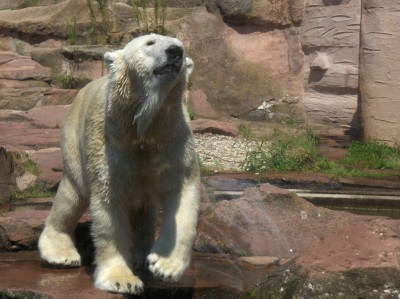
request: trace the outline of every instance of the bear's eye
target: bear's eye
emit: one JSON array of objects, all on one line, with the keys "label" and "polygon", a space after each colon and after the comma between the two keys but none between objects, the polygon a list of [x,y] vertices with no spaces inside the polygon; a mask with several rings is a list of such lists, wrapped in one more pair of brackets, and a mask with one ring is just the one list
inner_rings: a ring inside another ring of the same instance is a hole
[{"label": "bear's eye", "polygon": [[155,43],[155,41],[153,40],[151,40],[147,42],[146,45],[149,46],[156,44]]}]

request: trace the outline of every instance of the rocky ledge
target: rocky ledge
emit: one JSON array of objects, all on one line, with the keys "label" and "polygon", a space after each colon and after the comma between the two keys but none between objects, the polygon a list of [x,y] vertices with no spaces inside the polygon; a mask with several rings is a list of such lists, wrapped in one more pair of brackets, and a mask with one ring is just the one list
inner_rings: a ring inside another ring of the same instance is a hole
[{"label": "rocky ledge", "polygon": [[[400,282],[397,278],[400,274],[400,220],[371,216],[363,216],[317,207],[287,190],[268,184],[245,189],[242,196],[236,199],[215,201],[204,193],[198,232],[191,268],[178,284],[166,284],[154,279],[147,273],[142,274],[147,283],[146,298],[192,298],[225,298],[397,298],[400,293]],[[6,251],[21,251],[17,253],[0,254],[0,266],[7,274],[0,277],[1,292],[7,299],[22,292],[41,294],[38,298],[66,298],[70,296],[85,298],[96,295],[100,298],[120,298],[114,294],[103,293],[94,289],[90,277],[92,270],[92,247],[89,236],[90,216],[85,214],[76,232],[77,243],[85,262],[83,267],[76,269],[51,269],[39,260],[36,251],[27,254],[25,250],[35,250],[35,245],[48,211],[49,201],[36,200],[30,204],[13,207],[14,211],[2,212],[0,219],[0,248]]]}]

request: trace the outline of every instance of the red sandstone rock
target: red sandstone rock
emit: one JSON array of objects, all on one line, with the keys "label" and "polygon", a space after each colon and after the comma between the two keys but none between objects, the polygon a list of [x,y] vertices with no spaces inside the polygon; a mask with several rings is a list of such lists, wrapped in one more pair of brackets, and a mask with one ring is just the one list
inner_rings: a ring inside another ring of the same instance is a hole
[{"label": "red sandstone rock", "polygon": [[236,124],[232,122],[224,121],[220,121],[204,119],[196,119],[191,122],[191,126],[194,133],[210,133],[229,136],[235,136],[239,135],[239,131]]},{"label": "red sandstone rock", "polygon": [[68,105],[64,106],[45,106],[37,108],[34,108],[28,111],[24,112],[20,112],[15,115],[23,117],[32,122],[32,127],[47,128],[60,128],[69,109]]},{"label": "red sandstone rock", "polygon": [[199,225],[199,232],[195,247],[198,251],[227,252],[240,255],[273,256],[282,258],[299,257],[299,263],[305,267],[325,271],[338,271],[358,268],[381,267],[392,267],[400,269],[400,253],[396,248],[400,248],[400,220],[395,220],[369,216],[359,216],[344,212],[333,211],[325,208],[317,207],[299,197],[284,190],[266,184],[256,188],[246,189],[242,197],[235,200],[217,202],[208,206],[201,214]]},{"label": "red sandstone rock", "polygon": [[10,52],[0,52],[0,79],[16,80],[20,81],[29,80],[43,81],[47,82],[51,81],[51,70],[48,68],[42,66],[38,63],[34,61],[29,57],[25,56],[21,56],[17,54]]},{"label": "red sandstone rock", "polygon": [[36,151],[29,151],[32,158],[38,165],[40,169],[40,173],[38,179],[40,182],[44,183],[46,188],[53,189],[60,181],[62,177],[63,173],[63,165],[61,153],[61,149],[57,147],[58,148],[48,148]]},{"label": "red sandstone rock", "polygon": [[44,224],[44,221],[49,211],[31,210],[24,210],[20,211],[16,211],[2,214],[0,217],[0,229],[4,229],[6,240],[1,240],[4,244],[0,244],[0,248],[8,250],[34,249],[41,230]]},{"label": "red sandstone rock", "polygon": [[195,113],[196,117],[207,118],[212,118],[210,119],[216,118],[220,115],[219,114],[210,104],[207,99],[207,96],[202,89],[197,89],[195,90],[190,91],[189,102],[188,104],[191,110]]}]

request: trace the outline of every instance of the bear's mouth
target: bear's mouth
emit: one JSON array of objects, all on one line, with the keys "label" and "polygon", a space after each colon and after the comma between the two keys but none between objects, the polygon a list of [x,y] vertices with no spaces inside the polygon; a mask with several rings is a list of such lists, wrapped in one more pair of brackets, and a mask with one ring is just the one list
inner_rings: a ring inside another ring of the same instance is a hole
[{"label": "bear's mouth", "polygon": [[160,67],[155,68],[153,72],[154,74],[158,76],[175,74],[179,73],[180,69],[180,64],[172,63],[168,63]]}]

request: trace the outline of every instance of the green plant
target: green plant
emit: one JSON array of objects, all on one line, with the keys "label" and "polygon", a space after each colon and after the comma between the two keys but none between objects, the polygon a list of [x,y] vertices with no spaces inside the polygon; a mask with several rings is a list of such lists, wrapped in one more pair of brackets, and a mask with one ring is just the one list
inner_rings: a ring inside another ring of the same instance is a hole
[{"label": "green plant", "polygon": [[40,169],[37,163],[33,160],[29,158],[30,159],[25,160],[23,164],[25,171],[29,172],[34,175],[37,176],[40,174]]},{"label": "green plant", "polygon": [[344,163],[351,165],[358,166],[366,168],[375,169],[400,169],[400,147],[391,147],[383,143],[375,141],[363,142],[355,141],[349,146],[347,155],[345,159],[344,158]]},{"label": "green plant", "polygon": [[137,24],[139,33],[142,34],[154,33],[163,34],[166,32],[165,27],[166,12],[168,4],[168,0],[154,0],[152,13],[148,8],[148,0],[131,0],[132,7],[134,16]]},{"label": "green plant", "polygon": [[206,166],[203,162],[200,157],[198,157],[198,161],[200,170],[200,174],[203,176],[206,176],[211,174],[214,173],[213,170]]},{"label": "green plant", "polygon": [[244,138],[246,139],[250,139],[251,136],[252,138],[252,134],[251,127],[249,125],[245,124],[242,123],[241,125],[240,123],[238,127],[240,135]]},{"label": "green plant", "polygon": [[66,29],[67,41],[70,45],[74,45],[76,41],[77,31],[77,16],[74,16],[72,21],[66,20]]},{"label": "green plant", "polygon": [[78,89],[83,87],[92,80],[89,79],[84,77],[79,76],[75,76],[72,74],[66,74],[61,76],[61,84],[62,88],[67,89]]},{"label": "green plant", "polygon": [[30,198],[43,198],[52,197],[56,194],[55,193],[48,190],[45,187],[42,183],[37,182],[24,191],[23,192],[19,192],[14,195],[14,200]]},{"label": "green plant", "polygon": [[24,0],[18,7],[19,9],[23,9],[23,8],[39,6],[41,1],[42,0]]},{"label": "green plant", "polygon": [[188,109],[188,112],[190,120],[192,120],[196,119],[197,116],[196,115],[195,111],[194,111],[190,109]]},{"label": "green plant", "polygon": [[[341,177],[354,177],[358,176],[379,178],[384,177],[398,177],[400,172],[380,173],[368,171],[370,169],[389,169],[400,170],[400,147],[391,147],[387,145],[376,141],[368,142],[355,141],[349,146],[347,156],[343,159],[339,161],[334,161],[318,154],[319,137],[310,130],[298,131],[294,134],[290,134],[275,130],[272,136],[267,137],[268,142],[262,139],[257,141],[259,145],[257,150],[250,151],[247,156],[244,165],[244,170],[262,173],[270,171],[311,171],[328,174],[337,179]],[[251,132],[244,124],[238,127],[241,135],[247,139],[251,137]]]},{"label": "green plant", "polygon": [[285,171],[294,171],[309,170],[313,168],[318,158],[318,151],[317,147],[319,140],[318,136],[310,130],[303,131],[295,135],[288,134],[280,131],[275,130],[268,146],[264,147],[259,147],[259,149],[251,152],[248,155],[243,168],[248,171],[265,172],[272,170]]},{"label": "green plant", "polygon": [[[108,0],[96,0],[96,9],[93,0],[86,0],[86,4],[89,9],[91,22],[89,30],[89,34],[92,44],[106,44],[110,42],[111,38],[111,24],[110,17],[108,11]],[[100,16],[101,20],[98,20],[98,13]]]}]

